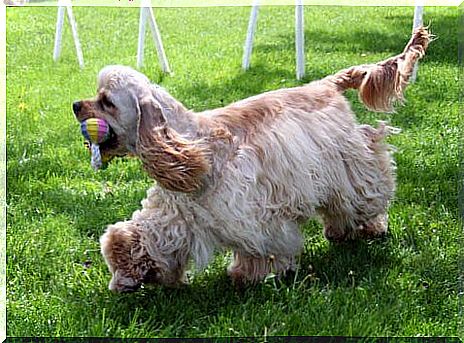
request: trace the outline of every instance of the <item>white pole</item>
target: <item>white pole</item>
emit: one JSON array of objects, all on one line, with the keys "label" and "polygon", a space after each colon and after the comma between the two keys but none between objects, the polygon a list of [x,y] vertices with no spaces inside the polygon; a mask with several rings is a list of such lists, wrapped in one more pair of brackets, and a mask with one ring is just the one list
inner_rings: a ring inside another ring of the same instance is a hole
[{"label": "white pole", "polygon": [[[416,30],[415,29],[423,24],[423,10],[424,12],[423,0],[416,0],[416,4],[414,12],[413,26],[413,30]],[[412,83],[416,81],[419,63],[417,61],[414,66],[414,67],[410,80]]]},{"label": "white pole", "polygon": [[62,32],[64,20],[64,15],[65,7],[63,6],[59,6],[58,9],[56,28],[55,40],[53,58],[56,62],[60,55],[61,50]]},{"label": "white pole", "polygon": [[[4,262],[6,259],[6,195],[7,191],[6,182],[6,95],[6,63],[2,63],[0,66],[0,140],[0,190],[0,247],[0,306],[0,340],[3,342],[6,338],[6,324],[7,320],[6,315],[7,302],[6,289],[6,267]],[[6,6],[0,5],[0,61],[6,61]]]},{"label": "white pole", "polygon": [[415,6],[414,16],[414,20],[413,29],[415,29],[423,24],[423,14],[424,6]]},{"label": "white pole", "polygon": [[171,73],[171,71],[165,54],[163,45],[160,34],[154,15],[152,8],[151,9],[151,6],[147,8],[149,14],[149,18],[151,30],[157,51],[159,62],[161,65],[162,70],[166,73]]},{"label": "white pole", "polygon": [[249,68],[250,64],[253,42],[254,34],[256,29],[257,19],[259,8],[259,0],[254,0],[251,11],[248,26],[247,33],[244,50],[244,53],[242,61],[242,67],[245,71]]},{"label": "white pole", "polygon": [[62,34],[64,22],[64,14],[66,9],[69,22],[71,26],[72,33],[77,56],[80,68],[84,68],[84,61],[80,43],[78,36],[77,30],[77,26],[72,12],[72,6],[70,0],[58,0],[58,13],[57,18],[55,40],[53,57],[54,61],[57,61],[60,55],[61,51],[62,38]]},{"label": "white pole", "polygon": [[295,33],[296,55],[296,77],[299,81],[304,76],[305,72],[304,49],[304,16],[303,12],[304,8],[302,0],[296,0],[295,15]]},{"label": "white pole", "polygon": [[143,66],[144,52],[145,35],[146,27],[146,8],[141,6],[140,10],[139,31],[138,41],[137,58],[137,68],[141,68]]},{"label": "white pole", "polygon": [[70,23],[74,42],[75,47],[78,60],[80,68],[84,68],[84,61],[80,43],[78,36],[77,30],[77,26],[72,12],[72,7],[73,6],[70,5],[66,6],[68,19]]}]

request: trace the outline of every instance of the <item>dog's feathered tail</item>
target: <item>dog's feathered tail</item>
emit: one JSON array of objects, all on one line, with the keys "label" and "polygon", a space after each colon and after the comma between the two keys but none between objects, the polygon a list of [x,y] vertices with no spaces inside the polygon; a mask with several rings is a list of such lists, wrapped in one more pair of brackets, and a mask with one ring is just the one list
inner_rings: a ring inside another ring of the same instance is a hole
[{"label": "dog's feathered tail", "polygon": [[368,109],[375,111],[392,112],[394,101],[404,101],[403,92],[407,85],[414,68],[415,63],[423,57],[430,41],[432,40],[432,36],[425,27],[419,27],[414,31],[410,40],[401,54],[375,64],[355,66],[341,71],[327,78],[327,80],[335,83],[340,91],[344,91],[350,88],[358,89],[360,99]]}]

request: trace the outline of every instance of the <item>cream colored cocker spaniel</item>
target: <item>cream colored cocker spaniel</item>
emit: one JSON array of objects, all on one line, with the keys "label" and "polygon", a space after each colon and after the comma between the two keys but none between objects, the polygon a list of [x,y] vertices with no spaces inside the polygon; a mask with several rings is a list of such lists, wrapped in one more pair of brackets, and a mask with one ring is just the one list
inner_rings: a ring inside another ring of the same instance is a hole
[{"label": "cream colored cocker spaniel", "polygon": [[343,93],[348,88],[357,89],[361,100],[370,110],[391,112],[393,102],[401,99],[415,62],[423,56],[430,40],[430,35],[424,27],[414,32],[403,53],[376,64],[351,67],[323,79],[298,87],[267,92],[223,107],[198,113],[189,110],[164,89],[154,84],[143,74],[125,66],[107,66],[98,75],[98,93],[95,99],[74,102],[73,108],[79,122],[94,116],[108,121],[112,131],[111,139],[100,146],[103,159],[132,154],[140,158],[146,171],[156,182],[142,202],[142,209],[135,212],[130,220],[110,225],[101,238],[101,250],[112,274],[109,289],[117,291],[134,291],[144,282],[174,286],[184,282],[184,274],[191,259],[200,270],[207,265],[216,250],[231,249],[234,257],[228,271],[234,282],[251,283],[261,280],[271,271],[279,275],[294,267],[295,257],[302,251],[303,237],[298,225],[313,217],[322,218],[325,238],[337,241],[351,239],[377,237],[387,231],[386,212],[395,190],[394,167],[390,147],[382,140],[394,130],[381,122],[378,128],[358,124]]}]

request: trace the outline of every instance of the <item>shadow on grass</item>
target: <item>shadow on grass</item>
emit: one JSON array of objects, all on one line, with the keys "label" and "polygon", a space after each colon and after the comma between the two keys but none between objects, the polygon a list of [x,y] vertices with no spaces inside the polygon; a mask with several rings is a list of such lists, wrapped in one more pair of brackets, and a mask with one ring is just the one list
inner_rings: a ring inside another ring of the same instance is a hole
[{"label": "shadow on grass", "polygon": [[205,82],[199,82],[180,89],[177,96],[182,103],[185,99],[189,99],[186,107],[199,107],[194,104],[208,104],[208,108],[194,108],[195,112],[225,106],[232,102],[282,87],[289,83],[293,86],[296,84],[293,73],[289,72],[288,70],[262,64],[255,64],[247,71],[238,70],[236,74],[233,78],[221,81],[210,86]]},{"label": "shadow on grass", "polygon": [[146,188],[135,194],[115,196],[92,195],[86,196],[75,195],[64,192],[58,188],[47,192],[43,197],[43,201],[46,202],[49,209],[53,209],[57,213],[65,213],[73,222],[73,226],[84,235],[97,237],[102,234],[105,228],[110,224],[129,219],[134,211],[140,208],[140,202],[144,197],[146,193]]},{"label": "shadow on grass", "polygon": [[[299,297],[311,291],[318,292],[325,289],[351,288],[357,286],[358,278],[367,277],[372,281],[373,289],[384,283],[389,267],[399,263],[396,257],[388,253],[388,241],[370,243],[366,242],[357,242],[338,245],[330,244],[326,250],[302,257],[300,271],[295,281],[293,275],[277,283],[269,282],[263,283],[240,290],[234,288],[225,272],[208,275],[206,271],[199,274],[192,284],[180,289],[170,289],[158,287],[149,287],[138,293],[118,295],[114,294],[106,305],[109,315],[121,325],[125,327],[131,324],[131,316],[126,314],[141,310],[141,317],[147,317],[152,316],[152,322],[158,322],[163,328],[170,327],[175,327],[177,323],[188,323],[192,326],[204,326],[206,318],[220,318],[235,313],[243,313],[245,307],[259,311],[271,298],[276,297],[275,301],[285,303],[290,291]],[[313,278],[308,278],[308,267],[311,263]],[[107,297],[108,293],[101,293],[102,300]],[[183,334],[181,328],[176,334]]]},{"label": "shadow on grass", "polygon": [[[107,225],[129,218],[136,209],[140,208],[140,201],[145,197],[148,186],[141,181],[145,178],[141,171],[124,168],[124,161],[113,163],[108,170],[101,172],[106,174],[88,176],[82,171],[73,171],[72,167],[67,166],[68,161],[61,159],[43,156],[21,163],[16,160],[8,164],[7,180],[9,191],[7,195],[7,203],[15,206],[23,204],[31,218],[35,218],[39,214],[61,214],[66,216],[77,230],[85,235],[98,237]],[[132,182],[136,187],[128,187]],[[115,184],[111,188],[108,184]]]},{"label": "shadow on grass", "polygon": [[456,214],[458,213],[458,206],[456,186],[459,180],[458,179],[460,172],[458,162],[448,159],[444,161],[437,160],[437,165],[418,166],[410,167],[415,164],[413,160],[405,160],[401,157],[396,157],[398,165],[404,164],[404,167],[397,170],[397,179],[398,189],[396,193],[396,197],[401,203],[422,205],[426,208],[438,208],[442,206]]}]

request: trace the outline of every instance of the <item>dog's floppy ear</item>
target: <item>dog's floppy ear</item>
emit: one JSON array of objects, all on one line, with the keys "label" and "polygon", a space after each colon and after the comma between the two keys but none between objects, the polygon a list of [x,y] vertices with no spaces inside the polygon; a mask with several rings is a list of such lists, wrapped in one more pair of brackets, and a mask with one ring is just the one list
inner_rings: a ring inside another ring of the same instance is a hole
[{"label": "dog's floppy ear", "polygon": [[182,137],[179,133],[170,127],[167,122],[160,104],[154,97],[145,97],[139,102],[140,112],[138,125],[137,152],[143,163],[145,170],[163,187],[169,190],[187,193],[193,192],[201,187],[204,174],[208,173],[210,166],[210,150],[205,142],[201,140],[192,141]]}]

